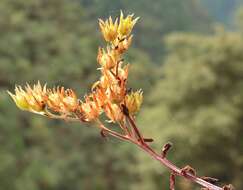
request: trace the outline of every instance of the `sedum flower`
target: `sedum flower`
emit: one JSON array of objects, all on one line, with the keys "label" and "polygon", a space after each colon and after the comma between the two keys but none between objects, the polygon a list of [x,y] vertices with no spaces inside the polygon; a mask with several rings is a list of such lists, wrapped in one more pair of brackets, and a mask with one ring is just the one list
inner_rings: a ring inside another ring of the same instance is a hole
[{"label": "sedum flower", "polygon": [[120,80],[127,81],[129,70],[130,65],[128,64],[126,65],[122,68],[119,68],[118,71],[118,76]]},{"label": "sedum flower", "polygon": [[79,102],[76,95],[74,91],[70,89],[66,89],[65,91],[64,87],[57,87],[52,90],[48,90],[48,97],[47,102],[48,108],[56,112],[66,113],[73,112],[78,108],[79,104]]},{"label": "sedum flower", "polygon": [[109,19],[105,21],[104,21],[101,19],[99,19],[99,25],[104,38],[106,41],[111,42],[113,41],[117,38],[118,34],[118,20],[117,18],[113,24],[113,22],[111,17],[109,17]]},{"label": "sedum flower", "polygon": [[129,15],[125,18],[124,19],[123,12],[121,11],[119,23],[118,30],[119,34],[121,37],[126,36],[127,36],[131,33],[132,29],[136,23],[139,18],[140,17],[138,17],[134,19],[133,18],[134,15],[133,14]]},{"label": "sedum flower", "polygon": [[123,120],[124,116],[119,106],[116,104],[109,102],[104,106],[104,111],[106,114],[106,115],[110,120],[110,122],[118,122]]},{"label": "sedum flower", "polygon": [[118,43],[117,47],[117,51],[121,54],[123,54],[127,49],[128,51],[129,46],[130,47],[132,40],[133,36],[131,34],[131,36]]},{"label": "sedum flower", "polygon": [[99,48],[98,50],[97,61],[102,67],[102,68],[106,69],[110,69],[115,67],[117,63],[117,62],[120,58],[119,54],[115,50],[111,49],[108,47],[106,52],[103,48]]},{"label": "sedum flower", "polygon": [[119,103],[122,102],[123,98],[124,100],[125,92],[126,92],[125,88],[122,87],[124,86],[115,85],[113,85],[109,87],[106,92],[107,94],[107,98],[108,96],[109,100],[115,103]]},{"label": "sedum flower", "polygon": [[85,102],[82,102],[79,108],[79,110],[82,115],[82,120],[88,122],[97,119],[101,112],[101,107],[95,95],[93,94],[89,95],[91,96],[86,96],[85,98]]},{"label": "sedum flower", "polygon": [[125,100],[125,104],[128,109],[130,114],[134,114],[138,112],[141,106],[143,99],[142,91],[140,89],[139,91],[133,92],[130,94],[126,95]]},{"label": "sedum flower", "polygon": [[45,111],[44,110],[46,103],[46,95],[47,91],[46,89],[46,85],[43,86],[43,88],[39,82],[31,88],[28,84],[25,86],[25,90],[20,86],[16,86],[15,89],[15,95],[8,91],[8,93],[12,98],[15,102],[18,107],[23,110],[41,114],[44,114]]},{"label": "sedum flower", "polygon": [[23,90],[21,86],[18,87],[17,85],[15,88],[15,95],[8,91],[8,93],[14,101],[16,104],[20,109],[28,111],[30,107],[29,108],[29,104],[27,100],[28,94]]},{"label": "sedum flower", "polygon": [[106,70],[102,70],[102,74],[103,74],[100,79],[100,84],[99,82],[100,87],[106,90],[110,86],[115,83],[116,83],[116,79],[110,71]]}]

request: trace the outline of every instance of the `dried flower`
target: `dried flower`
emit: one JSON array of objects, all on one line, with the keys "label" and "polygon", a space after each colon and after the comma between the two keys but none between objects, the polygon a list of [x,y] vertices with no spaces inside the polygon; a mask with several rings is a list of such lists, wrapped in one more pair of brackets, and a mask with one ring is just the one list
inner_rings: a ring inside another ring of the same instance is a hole
[{"label": "dried flower", "polygon": [[82,103],[80,107],[81,114],[82,112],[84,117],[83,119],[86,121],[91,121],[95,119],[99,116],[99,111],[97,110],[100,110],[96,107],[95,102],[91,101],[87,101],[89,102]]},{"label": "dried flower", "polygon": [[107,90],[107,96],[110,100],[111,101],[114,103],[118,103],[122,102],[122,101],[124,98],[126,92],[125,88],[123,88],[117,85],[114,85],[110,87]]},{"label": "dried flower", "polygon": [[46,85],[44,85],[44,87],[41,86],[39,82],[31,88],[28,84],[25,86],[25,90],[23,90],[21,86],[16,86],[15,89],[15,95],[8,91],[9,94],[13,99],[18,107],[23,110],[32,112],[40,114],[44,114],[45,112],[44,110],[46,102]]},{"label": "dried flower", "polygon": [[29,110],[29,106],[28,102],[26,98],[27,94],[22,88],[21,86],[17,87],[16,85],[15,90],[15,94],[17,95],[15,95],[8,91],[8,93],[12,98],[15,102],[18,107],[23,110]]},{"label": "dried flower", "polygon": [[123,54],[130,46],[132,42],[133,35],[132,35],[128,37],[123,39],[124,40],[121,40],[117,39],[114,43],[115,46],[117,50],[120,54]]},{"label": "dried flower", "polygon": [[103,48],[99,48],[98,50],[97,61],[104,69],[110,69],[115,67],[117,63],[117,59],[118,61],[120,56],[119,56],[118,52],[112,49],[111,50],[108,46],[107,51],[107,53]]},{"label": "dried flower", "polygon": [[127,95],[126,94],[125,100],[125,104],[127,108],[128,109],[130,114],[134,114],[138,112],[142,103],[143,99],[142,91],[140,89],[139,91],[133,92]]},{"label": "dried flower", "polygon": [[123,120],[124,116],[120,108],[117,104],[111,103],[110,102],[106,104],[104,108],[104,110],[107,116],[110,120],[110,122],[118,122]]},{"label": "dried flower", "polygon": [[133,16],[134,16],[133,14],[129,15],[125,18],[124,19],[123,13],[121,10],[119,24],[118,29],[119,35],[123,37],[124,36],[128,36],[131,32],[134,26],[139,18],[140,17],[138,17],[133,20]]},{"label": "dried flower", "polygon": [[111,17],[109,17],[109,19],[105,21],[104,21],[101,19],[99,19],[99,25],[104,38],[106,41],[111,42],[116,39],[116,38],[118,34],[118,20],[117,18],[113,24],[113,22]]},{"label": "dried flower", "polygon": [[48,98],[47,100],[48,108],[56,112],[64,113],[66,114],[70,112],[73,112],[78,108],[79,104],[77,97],[73,90],[69,89],[65,90],[64,87],[56,87],[58,88],[53,88],[53,90],[48,89]]}]

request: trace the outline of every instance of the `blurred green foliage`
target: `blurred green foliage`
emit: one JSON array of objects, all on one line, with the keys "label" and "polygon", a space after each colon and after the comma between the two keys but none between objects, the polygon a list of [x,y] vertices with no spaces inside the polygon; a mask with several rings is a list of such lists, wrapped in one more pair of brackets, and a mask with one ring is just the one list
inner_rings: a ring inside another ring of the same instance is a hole
[{"label": "blurred green foliage", "polygon": [[[150,126],[149,129],[145,128],[146,133],[156,137],[157,142],[165,143],[167,139],[171,141],[175,144],[175,150],[171,158],[180,165],[190,162],[197,170],[200,175],[209,174],[216,176],[221,180],[228,183],[232,182],[238,190],[243,186],[242,180],[243,174],[243,152],[242,148],[243,144],[241,137],[243,130],[242,124],[243,120],[243,82],[242,78],[243,74],[243,58],[242,54],[243,46],[243,38],[242,34],[234,32],[226,32],[218,28],[214,35],[208,36],[176,33],[169,36],[166,39],[168,50],[168,54],[165,65],[162,68],[162,80],[159,81],[150,95],[150,105],[143,111],[141,124],[145,126]],[[161,135],[156,135],[159,130]]]},{"label": "blurred green foliage", "polygon": [[213,17],[215,21],[220,22],[225,24],[227,28],[232,29],[233,26],[232,19],[234,19],[236,10],[243,5],[243,0],[212,0],[199,0],[202,5],[203,6],[205,7],[209,15]]},{"label": "blurred green foliage", "polygon": [[[6,93],[6,89],[13,89],[15,84],[33,83],[37,81],[48,82],[49,86],[60,85],[73,88],[80,96],[89,90],[90,85],[98,76],[96,58],[97,48],[102,42],[98,33],[97,18],[110,16],[118,16],[121,9],[126,13],[134,13],[141,18],[135,29],[134,44],[125,60],[132,64],[129,85],[134,89],[143,88],[145,96],[143,111],[138,116],[139,123],[146,136],[156,138],[155,146],[159,148],[169,139],[175,146],[170,158],[180,165],[189,164],[198,169],[199,174],[215,176],[226,182],[233,182],[240,190],[242,186],[242,146],[241,133],[243,93],[242,79],[243,73],[242,60],[243,40],[242,33],[219,31],[209,36],[214,19],[207,15],[207,10],[202,8],[197,0],[157,0],[151,1],[107,0],[102,1],[94,0],[1,0],[0,7],[0,190],[71,190],[113,189],[117,190],[134,189],[148,190],[168,187],[168,176],[165,169],[142,152],[131,145],[112,139],[104,140],[99,135],[99,131],[91,126],[52,120],[18,110]],[[178,185],[180,189],[194,189],[184,181],[180,181]],[[164,38],[168,34],[175,31],[192,33],[184,34],[176,33]],[[196,32],[205,35],[191,34]]]}]

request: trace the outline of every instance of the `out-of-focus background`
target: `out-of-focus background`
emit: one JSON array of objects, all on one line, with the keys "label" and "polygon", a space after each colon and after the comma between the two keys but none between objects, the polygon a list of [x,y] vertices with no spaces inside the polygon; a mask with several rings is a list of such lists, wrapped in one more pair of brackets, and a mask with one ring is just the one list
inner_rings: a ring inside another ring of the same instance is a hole
[{"label": "out-of-focus background", "polygon": [[[143,190],[169,189],[168,171],[132,145],[113,139],[105,140],[101,138],[97,129],[85,125],[52,120],[18,110],[6,92],[7,89],[13,91],[15,84],[24,85],[26,81],[32,83],[38,80],[53,85],[62,85],[73,88],[81,96],[90,90],[90,84],[98,78],[96,56],[98,45],[104,45],[97,24],[97,19],[120,15],[118,11],[123,10],[125,14],[133,13],[141,18],[134,29],[134,42],[125,60],[132,64],[129,81],[130,85],[133,89],[143,88],[145,100],[137,119],[143,133],[155,139],[154,147],[160,150],[163,144],[170,140],[174,146],[168,157],[179,166],[190,165],[196,169],[198,175],[207,175],[218,178],[223,183],[232,183],[238,189],[243,189],[243,26],[243,0],[133,0],[0,0],[0,7],[0,190]],[[177,188],[181,190],[193,190],[198,188],[184,180],[177,179]]]}]

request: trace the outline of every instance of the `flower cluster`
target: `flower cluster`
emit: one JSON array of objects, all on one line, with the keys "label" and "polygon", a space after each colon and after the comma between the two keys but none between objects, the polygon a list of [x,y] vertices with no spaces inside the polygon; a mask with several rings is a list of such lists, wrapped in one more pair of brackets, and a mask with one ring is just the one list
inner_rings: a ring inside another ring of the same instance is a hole
[{"label": "flower cluster", "polygon": [[70,89],[66,89],[66,91],[63,87],[59,87],[51,89],[47,89],[46,84],[42,87],[39,81],[38,82],[38,83],[31,88],[29,84],[27,84],[24,88],[24,89],[20,86],[16,86],[15,90],[15,94],[8,92],[9,94],[13,99],[18,107],[23,110],[43,115],[50,115],[50,110],[54,113],[59,113],[59,115],[67,115],[65,116],[73,115],[72,113],[76,111],[79,105],[77,97],[75,93]]},{"label": "flower cluster", "polygon": [[78,99],[74,91],[70,89],[64,89],[64,87],[57,87],[49,90],[44,84],[43,88],[39,82],[31,88],[28,84],[23,88],[20,86],[16,86],[15,90],[15,94],[8,92],[20,109],[52,117],[68,119],[77,119],[86,122],[97,120],[102,113],[105,113],[110,122],[120,122],[124,120],[126,115],[134,115],[140,108],[143,99],[141,90],[134,92],[130,92],[127,88],[127,82],[129,70],[129,64],[124,63],[123,55],[129,47],[132,41],[132,37],[131,32],[138,18],[133,19],[133,15],[124,16],[121,11],[120,17],[113,21],[111,17],[107,20],[99,20],[99,26],[104,38],[107,43],[107,47],[103,48],[99,47],[98,51],[97,60],[101,74],[100,79],[93,84],[91,89],[91,93],[87,94],[83,99]]}]

